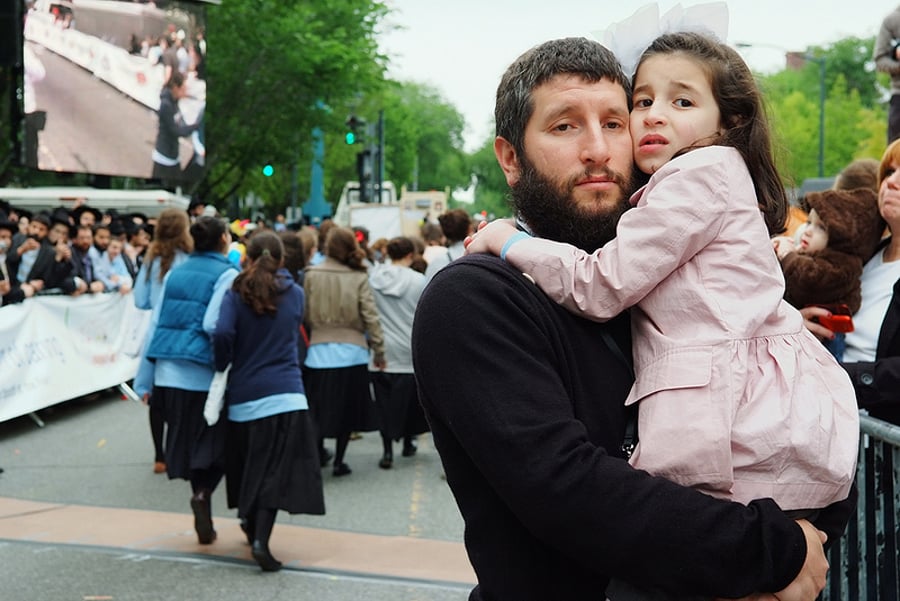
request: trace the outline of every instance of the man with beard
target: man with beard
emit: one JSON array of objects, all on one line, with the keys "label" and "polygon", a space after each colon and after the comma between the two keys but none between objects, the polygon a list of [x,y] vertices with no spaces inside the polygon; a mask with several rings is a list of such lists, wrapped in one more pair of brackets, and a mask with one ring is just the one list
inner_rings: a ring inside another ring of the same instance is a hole
[{"label": "man with beard", "polygon": [[39,292],[57,287],[70,271],[70,266],[62,254],[62,250],[51,243],[48,237],[51,221],[49,215],[43,212],[38,214],[28,223],[28,235],[17,234],[13,238],[6,257],[6,268],[15,289],[7,294],[5,304],[22,301],[33,296]]},{"label": "man with beard", "polygon": [[63,283],[62,288],[68,295],[77,296],[86,292],[95,293],[104,292],[105,287],[102,281],[98,279],[90,252],[93,245],[93,230],[91,226],[81,225],[76,228],[75,236],[71,243],[70,262],[72,269],[71,277],[67,278]]},{"label": "man with beard", "polygon": [[[826,563],[819,534],[808,522],[788,519],[769,498],[744,505],[721,501],[629,467],[622,446],[627,424],[623,403],[633,382],[628,315],[601,324],[575,316],[543,295],[528,278],[495,256],[473,255],[456,260],[435,275],[419,302],[413,330],[413,359],[419,394],[449,483],[466,524],[465,544],[479,583],[469,596],[472,601],[490,600],[603,599],[610,575],[680,595],[735,597],[778,591],[778,599],[814,599],[825,583]],[[609,240],[635,186],[629,129],[630,85],[612,54],[600,45],[579,37],[543,43],[520,56],[504,74],[497,92],[495,153],[505,174],[519,223],[539,236],[571,243],[591,252]]]}]

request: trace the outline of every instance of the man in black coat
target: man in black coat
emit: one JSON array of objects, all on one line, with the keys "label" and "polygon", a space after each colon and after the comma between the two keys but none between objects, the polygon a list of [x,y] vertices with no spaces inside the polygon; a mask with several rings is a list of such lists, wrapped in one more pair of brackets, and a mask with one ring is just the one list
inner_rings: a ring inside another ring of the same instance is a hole
[{"label": "man in black coat", "polygon": [[41,291],[56,288],[67,277],[71,267],[59,248],[50,243],[48,235],[51,224],[50,216],[45,213],[37,213],[29,222],[27,235],[17,234],[13,237],[12,245],[7,253],[6,264],[10,279],[18,282],[22,298],[17,297],[10,302],[18,302]]},{"label": "man in black coat", "polygon": [[[824,585],[827,567],[819,534],[808,522],[788,519],[770,498],[746,506],[719,500],[631,468],[622,449],[626,423],[623,404],[632,383],[629,321],[626,314],[602,325],[579,317],[551,301],[525,276],[496,256],[464,256],[437,273],[419,301],[413,332],[413,356],[419,392],[447,478],[465,522],[465,545],[479,583],[469,596],[471,601],[603,600],[610,575],[676,596],[741,597],[758,592],[778,592],[779,600],[813,600]],[[630,85],[612,54],[595,42],[575,38],[545,43],[525,53],[507,70],[497,91],[495,152],[509,184],[518,219],[536,235],[569,242],[591,252],[615,235],[615,225],[633,188],[632,145],[628,129]],[[829,509],[839,524],[852,508],[852,503]]]}]

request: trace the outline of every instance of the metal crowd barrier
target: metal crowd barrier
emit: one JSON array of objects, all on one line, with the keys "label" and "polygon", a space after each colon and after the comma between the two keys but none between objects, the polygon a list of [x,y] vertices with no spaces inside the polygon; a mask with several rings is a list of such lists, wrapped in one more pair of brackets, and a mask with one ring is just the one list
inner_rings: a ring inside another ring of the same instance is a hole
[{"label": "metal crowd barrier", "polygon": [[845,534],[829,551],[829,579],[821,598],[825,601],[888,601],[900,599],[900,570],[898,566],[898,550],[900,546],[900,427],[862,414],[860,420],[861,431],[859,463],[857,469],[857,483],[859,492],[856,519],[851,519]]}]

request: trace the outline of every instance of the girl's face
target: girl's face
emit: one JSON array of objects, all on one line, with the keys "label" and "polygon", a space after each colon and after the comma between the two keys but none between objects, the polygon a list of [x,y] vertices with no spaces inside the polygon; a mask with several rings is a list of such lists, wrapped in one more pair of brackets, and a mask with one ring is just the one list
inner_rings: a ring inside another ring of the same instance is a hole
[{"label": "girl's face", "polygon": [[644,173],[651,174],[668,161],[679,151],[691,146],[704,145],[721,130],[721,115],[707,74],[696,61],[679,53],[655,55],[643,60],[636,74],[633,96],[633,109],[630,120],[635,162]]},{"label": "girl's face", "polygon": [[827,246],[829,238],[827,228],[814,209],[809,212],[807,223],[800,238],[798,251],[806,253],[824,250]]}]

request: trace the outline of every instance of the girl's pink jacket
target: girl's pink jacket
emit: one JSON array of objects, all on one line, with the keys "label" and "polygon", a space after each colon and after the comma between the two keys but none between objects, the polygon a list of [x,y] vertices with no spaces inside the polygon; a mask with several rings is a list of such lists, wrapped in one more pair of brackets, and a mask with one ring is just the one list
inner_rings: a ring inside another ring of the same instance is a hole
[{"label": "girl's pink jacket", "polygon": [[859,421],[854,391],[847,374],[820,342],[805,329],[800,313],[783,300],[784,279],[759,208],[751,177],[740,154],[733,148],[715,146],[690,151],[661,167],[631,200],[636,206],[621,218],[615,239],[591,255],[572,246],[541,239],[525,239],[510,246],[505,259],[530,275],[547,294],[572,311],[598,321],[609,319],[631,306],[636,382],[625,404],[639,403],[639,444],[631,460],[634,466],[719,497],[745,502],[771,496],[784,510],[820,508],[847,497],[854,475],[858,451]]}]

